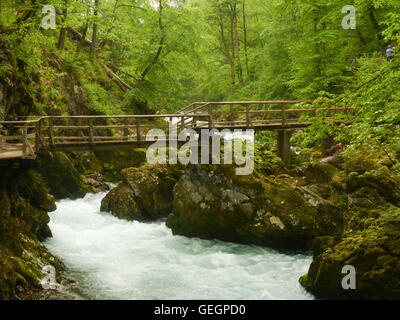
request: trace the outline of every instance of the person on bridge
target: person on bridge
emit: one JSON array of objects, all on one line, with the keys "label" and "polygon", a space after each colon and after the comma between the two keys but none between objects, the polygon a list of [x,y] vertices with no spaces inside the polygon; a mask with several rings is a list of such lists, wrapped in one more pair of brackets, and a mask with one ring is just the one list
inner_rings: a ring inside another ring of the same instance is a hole
[{"label": "person on bridge", "polygon": [[386,56],[387,60],[388,61],[392,60],[394,57],[394,51],[392,47],[391,46],[390,44],[387,48],[386,52]]}]

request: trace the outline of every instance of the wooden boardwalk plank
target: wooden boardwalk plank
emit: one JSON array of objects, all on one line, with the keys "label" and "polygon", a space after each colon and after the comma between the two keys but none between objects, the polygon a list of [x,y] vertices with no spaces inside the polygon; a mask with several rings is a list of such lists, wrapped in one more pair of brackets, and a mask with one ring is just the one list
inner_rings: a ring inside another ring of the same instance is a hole
[{"label": "wooden boardwalk plank", "polygon": [[3,144],[1,149],[0,150],[0,160],[13,159],[22,158],[23,156],[23,148],[22,144],[12,144],[6,143],[4,144]]}]

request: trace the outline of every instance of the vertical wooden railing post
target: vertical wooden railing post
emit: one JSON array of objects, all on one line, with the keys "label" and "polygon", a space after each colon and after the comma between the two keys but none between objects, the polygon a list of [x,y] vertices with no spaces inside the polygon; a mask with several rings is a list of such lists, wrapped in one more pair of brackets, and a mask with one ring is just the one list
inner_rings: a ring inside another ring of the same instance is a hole
[{"label": "vertical wooden railing post", "polygon": [[193,115],[191,123],[191,127],[194,128],[196,128],[197,122],[196,117]]},{"label": "vertical wooden railing post", "polygon": [[181,118],[181,130],[182,132],[185,128],[185,124],[184,122],[185,120],[185,116],[182,115]]},{"label": "vertical wooden railing post", "polygon": [[3,144],[4,142],[3,138],[4,140],[3,136],[0,136],[0,152],[3,148]]},{"label": "vertical wooden railing post", "polygon": [[53,147],[54,142],[53,133],[53,119],[51,118],[49,118],[49,142],[51,147]]},{"label": "vertical wooden railing post", "polygon": [[78,133],[77,134],[78,136],[82,136],[83,137],[84,136],[84,132],[83,132],[82,128],[80,128],[82,125],[82,121],[79,117],[77,120],[78,131],[77,129]]},{"label": "vertical wooden railing post", "polygon": [[248,104],[246,106],[246,127],[249,128],[250,128],[252,124],[251,125],[250,112],[249,114],[250,108]]},{"label": "vertical wooden railing post", "polygon": [[35,152],[38,154],[41,148],[41,119],[39,119],[36,123],[35,140]]},{"label": "vertical wooden railing post", "polygon": [[283,104],[281,105],[282,119],[282,126],[285,126],[287,123],[287,121],[285,109],[285,105]]},{"label": "vertical wooden railing post", "polygon": [[139,118],[136,118],[136,126],[137,140],[138,142],[142,141],[142,139],[140,129],[140,125]]},{"label": "vertical wooden railing post", "polygon": [[129,122],[129,118],[125,118],[124,122],[124,126],[125,125],[123,134],[125,138],[124,137],[124,141],[128,141],[129,139],[129,127],[128,129]]},{"label": "vertical wooden railing post", "polygon": [[265,116],[265,120],[268,121],[268,114],[269,108],[269,104],[265,104],[265,112],[266,110]]},{"label": "vertical wooden railing post", "polygon": [[230,119],[232,127],[234,124],[234,115],[233,111],[234,113],[234,108],[233,104],[230,104]]},{"label": "vertical wooden railing post", "polygon": [[209,119],[209,127],[210,129],[214,128],[213,112],[212,111],[213,105],[210,104],[208,107]]},{"label": "vertical wooden railing post", "polygon": [[89,143],[93,145],[95,143],[94,138],[93,120],[93,118],[90,118],[89,121]]},{"label": "vertical wooden railing post", "polygon": [[23,157],[21,158],[26,159],[27,157],[27,147],[28,143],[27,134],[27,128],[26,123],[23,127]]}]

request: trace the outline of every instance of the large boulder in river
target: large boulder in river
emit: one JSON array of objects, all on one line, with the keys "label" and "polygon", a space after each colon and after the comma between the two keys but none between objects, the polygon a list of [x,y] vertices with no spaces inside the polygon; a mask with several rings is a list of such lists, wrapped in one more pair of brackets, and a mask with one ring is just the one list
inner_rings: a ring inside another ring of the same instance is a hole
[{"label": "large boulder in river", "polygon": [[145,165],[139,168],[130,168],[122,170],[123,181],[106,196],[102,201],[101,210],[110,212],[115,216],[127,220],[147,221],[154,220],[165,217],[172,211],[173,187],[178,180],[182,173],[178,167]]},{"label": "large boulder in river", "polygon": [[320,231],[316,229],[316,219],[320,220],[320,225],[324,226],[322,214],[332,212],[328,209],[324,212],[319,210],[327,200],[323,199],[311,190],[306,190],[296,186],[297,180],[286,175],[279,177],[259,177],[255,175],[245,176],[235,176],[234,166],[211,166],[189,165],[186,169],[185,173],[174,188],[174,209],[172,214],[168,216],[167,226],[171,228],[174,234],[205,239],[219,239],[227,241],[294,249],[310,248],[313,236]]}]

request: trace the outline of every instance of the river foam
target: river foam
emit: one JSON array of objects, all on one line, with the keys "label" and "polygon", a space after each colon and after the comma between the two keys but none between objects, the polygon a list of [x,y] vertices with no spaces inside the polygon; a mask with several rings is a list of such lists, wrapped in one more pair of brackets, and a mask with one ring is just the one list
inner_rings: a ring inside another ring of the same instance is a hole
[{"label": "river foam", "polygon": [[83,297],[91,299],[253,299],[314,299],[298,284],[298,278],[306,272],[312,260],[312,256],[303,254],[285,254],[266,248],[214,241],[187,238],[173,235],[163,222],[150,223],[128,222],[120,220],[107,213],[99,212],[101,199],[105,194],[89,194],[84,199],[74,200],[64,200],[57,203],[58,210],[50,214],[51,220],[49,224],[54,236],[44,243],[53,254],[57,255],[66,265],[66,276],[75,280]]}]

